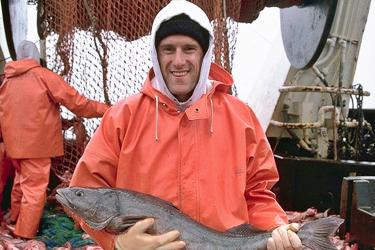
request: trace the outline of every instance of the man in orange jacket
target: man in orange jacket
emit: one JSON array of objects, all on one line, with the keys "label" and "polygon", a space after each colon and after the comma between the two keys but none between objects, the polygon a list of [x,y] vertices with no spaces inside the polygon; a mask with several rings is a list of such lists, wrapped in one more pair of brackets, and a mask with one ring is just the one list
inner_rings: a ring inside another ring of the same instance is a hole
[{"label": "man in orange jacket", "polygon": [[17,49],[17,61],[8,62],[5,66],[5,79],[0,88],[0,117],[1,131],[7,154],[17,165],[12,193],[11,210],[11,220],[16,221],[15,229],[13,233],[17,236],[24,238],[32,238],[36,235],[46,199],[46,191],[48,184],[52,157],[64,155],[63,146],[62,126],[60,115],[60,104],[66,107],[78,116],[87,117],[101,117],[108,108],[106,104],[91,100],[81,95],[58,75],[40,66],[39,61],[39,52],[35,44],[29,41],[22,41]]},{"label": "man in orange jacket", "polygon": [[[301,249],[301,242],[297,235],[288,229],[286,214],[275,200],[275,196],[270,190],[279,179],[273,155],[266,137],[254,113],[247,105],[228,93],[233,81],[229,73],[211,62],[213,42],[213,31],[209,20],[204,12],[197,6],[188,1],[174,0],[159,12],[154,21],[151,34],[151,54],[153,65],[140,93],[127,98],[113,106],[104,116],[97,130],[88,145],[74,172],[70,185],[74,186],[126,188],[157,196],[172,203],[190,217],[211,228],[223,231],[248,222],[257,228],[274,231],[268,242],[268,249]],[[160,235],[151,235],[145,232],[154,223],[153,219],[147,219],[138,222],[125,233],[115,237],[104,231],[94,231],[80,221],[82,227],[105,249],[183,249],[187,243],[178,240],[179,232],[173,231]]]}]

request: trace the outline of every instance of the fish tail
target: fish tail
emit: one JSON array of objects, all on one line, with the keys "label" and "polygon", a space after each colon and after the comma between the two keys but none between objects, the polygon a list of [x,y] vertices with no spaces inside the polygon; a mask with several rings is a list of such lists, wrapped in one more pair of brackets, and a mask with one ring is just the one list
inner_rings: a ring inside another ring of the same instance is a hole
[{"label": "fish tail", "polygon": [[330,239],[330,236],[334,234],[337,230],[339,226],[345,221],[339,217],[332,216],[324,218],[305,223],[297,233],[301,240],[303,246],[307,247],[314,250],[338,250],[334,245]]}]

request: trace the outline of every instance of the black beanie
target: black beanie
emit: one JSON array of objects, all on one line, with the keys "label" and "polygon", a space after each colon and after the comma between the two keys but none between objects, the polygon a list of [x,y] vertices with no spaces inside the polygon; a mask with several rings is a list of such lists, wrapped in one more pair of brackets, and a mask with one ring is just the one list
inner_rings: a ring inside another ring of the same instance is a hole
[{"label": "black beanie", "polygon": [[199,24],[195,21],[191,19],[185,14],[180,14],[166,21],[162,22],[160,26],[155,35],[155,47],[157,48],[161,41],[163,39],[168,36],[177,34],[186,35],[194,39],[199,43],[203,50],[204,55],[208,49],[209,43],[209,32],[205,29]]}]

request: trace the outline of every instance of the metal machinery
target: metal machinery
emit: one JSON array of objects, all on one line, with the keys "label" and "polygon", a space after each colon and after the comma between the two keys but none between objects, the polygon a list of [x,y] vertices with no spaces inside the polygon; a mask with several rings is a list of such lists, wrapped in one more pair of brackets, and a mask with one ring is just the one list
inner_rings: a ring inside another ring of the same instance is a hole
[{"label": "metal machinery", "polygon": [[345,177],[343,181],[342,188],[341,206],[340,213],[341,217],[346,219],[345,223],[342,226],[342,237],[345,232],[350,232],[352,240],[360,241],[363,245],[370,246],[375,246],[375,239],[374,235],[375,229],[375,176],[362,176],[360,177]]},{"label": "metal machinery", "polygon": [[[285,50],[292,65],[283,86],[279,89],[280,95],[268,129],[267,134],[276,155],[276,160],[280,174],[280,181],[274,189],[278,194],[280,202],[286,210],[303,210],[313,206],[322,211],[329,209],[336,214],[344,210],[341,214],[347,221],[347,226],[341,229],[342,235],[350,231],[352,241],[358,241],[361,248],[374,247],[375,243],[369,239],[375,236],[375,211],[363,211],[356,206],[346,205],[342,200],[357,199],[373,201],[373,196],[361,194],[365,189],[358,187],[357,179],[363,178],[349,176],[375,176],[375,138],[373,130],[375,123],[374,110],[362,110],[363,99],[370,95],[359,83],[353,83],[357,60],[371,0],[350,1],[340,0],[337,1],[313,1],[303,6],[296,6],[281,10],[282,31]],[[375,187],[372,183],[366,187],[366,194],[374,194]],[[344,188],[351,185],[356,192]]]},{"label": "metal machinery", "polygon": [[[284,85],[280,90],[281,94],[273,114],[272,120],[268,129],[267,135],[276,139],[291,138],[296,141],[300,151],[300,156],[308,156],[319,159],[344,159],[359,160],[364,154],[375,155],[374,140],[365,149],[363,144],[366,138],[349,138],[347,134],[351,129],[360,129],[363,137],[366,132],[371,133],[371,128],[361,115],[349,116],[351,98],[355,98],[357,107],[361,113],[362,98],[371,94],[353,82],[357,59],[370,5],[371,0],[362,0],[360,1],[324,1],[317,6],[293,7],[282,11],[281,20],[283,28],[284,45],[292,65]],[[293,16],[301,22],[293,22]]]}]

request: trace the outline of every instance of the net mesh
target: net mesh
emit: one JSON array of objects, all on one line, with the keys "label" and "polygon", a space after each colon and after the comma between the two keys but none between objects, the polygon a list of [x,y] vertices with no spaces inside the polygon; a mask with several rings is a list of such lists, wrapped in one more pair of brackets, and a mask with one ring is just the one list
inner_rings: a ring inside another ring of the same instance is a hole
[{"label": "net mesh", "polygon": [[[90,98],[112,104],[120,99],[138,92],[151,65],[151,61],[149,53],[149,35],[153,20],[159,10],[167,4],[170,0],[151,1],[135,0],[129,1],[107,0],[96,1],[92,0],[40,0],[38,6],[38,29],[40,37],[45,40],[46,56],[47,67],[59,74],[82,94]],[[241,7],[242,2],[251,4],[246,9],[254,11],[248,13],[246,17],[248,21],[252,21],[265,6],[265,0],[249,1],[233,0],[229,1],[221,0],[193,0],[192,2],[201,7],[207,14],[214,28],[215,41],[213,60],[230,72],[231,71],[236,42],[239,15],[244,15],[244,11]],[[84,147],[99,124],[99,119],[85,119],[77,121],[64,129],[64,143],[65,155],[54,160],[52,168],[56,175],[65,180],[73,170],[83,151]],[[62,118],[71,120],[74,116],[67,110],[62,108]]]}]

